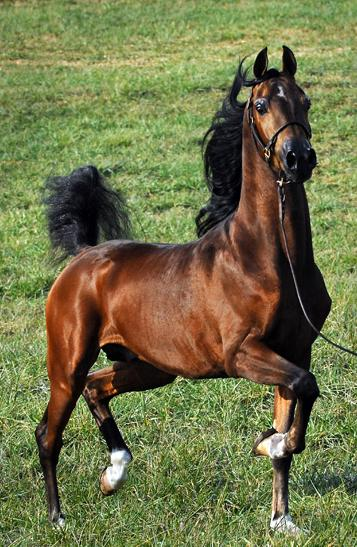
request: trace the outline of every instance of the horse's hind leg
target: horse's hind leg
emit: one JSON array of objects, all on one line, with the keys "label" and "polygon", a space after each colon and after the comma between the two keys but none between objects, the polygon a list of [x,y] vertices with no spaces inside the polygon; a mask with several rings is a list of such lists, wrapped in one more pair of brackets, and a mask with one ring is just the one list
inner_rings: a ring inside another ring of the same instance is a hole
[{"label": "horse's hind leg", "polygon": [[83,394],[99,428],[107,444],[111,457],[111,465],[104,470],[100,479],[100,487],[103,495],[109,495],[118,490],[127,477],[127,468],[132,458],[131,453],[124,440],[114,420],[109,407],[110,400],[116,395],[128,392],[148,390],[166,385],[174,380],[175,376],[161,371],[147,363],[135,359],[130,361],[116,362],[113,366],[88,374]]},{"label": "horse's hind leg", "polygon": [[56,470],[59,455],[62,444],[62,434],[84,386],[88,370],[96,360],[99,351],[93,348],[80,352],[73,352],[73,358],[69,353],[67,344],[56,343],[56,348],[49,340],[48,353],[48,368],[51,390],[49,403],[42,419],[35,432],[39,451],[40,462],[44,473],[47,497],[49,517],[52,522],[59,525],[64,525],[64,517],[61,512],[57,485]]}]

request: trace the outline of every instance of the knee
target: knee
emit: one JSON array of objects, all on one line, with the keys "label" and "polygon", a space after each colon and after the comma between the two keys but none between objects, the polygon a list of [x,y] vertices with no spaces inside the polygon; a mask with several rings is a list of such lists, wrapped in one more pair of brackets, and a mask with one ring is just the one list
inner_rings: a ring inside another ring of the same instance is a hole
[{"label": "knee", "polygon": [[303,399],[316,400],[320,394],[318,386],[316,380],[315,376],[310,372],[303,370],[297,379],[293,381],[292,389],[298,398]]}]

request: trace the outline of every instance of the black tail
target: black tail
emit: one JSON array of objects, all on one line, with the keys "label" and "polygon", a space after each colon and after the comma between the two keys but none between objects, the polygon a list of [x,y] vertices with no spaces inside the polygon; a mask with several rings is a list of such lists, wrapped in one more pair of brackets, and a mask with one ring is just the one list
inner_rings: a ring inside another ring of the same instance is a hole
[{"label": "black tail", "polygon": [[101,237],[105,240],[121,238],[128,238],[130,231],[130,222],[124,201],[120,193],[113,190],[108,187],[96,167],[92,166],[87,166],[76,169],[69,176],[61,177],[52,177],[47,180],[45,186],[47,193],[44,201],[47,206],[47,214],[49,234],[52,246],[60,261],[70,255],[76,255],[83,247],[96,245]]}]

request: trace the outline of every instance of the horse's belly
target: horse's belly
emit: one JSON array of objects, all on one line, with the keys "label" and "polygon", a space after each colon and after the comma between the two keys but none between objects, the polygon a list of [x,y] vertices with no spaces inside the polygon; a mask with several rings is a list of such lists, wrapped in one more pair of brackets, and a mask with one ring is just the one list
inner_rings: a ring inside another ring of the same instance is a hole
[{"label": "horse's belly", "polygon": [[167,302],[153,306],[149,299],[145,304],[137,305],[135,298],[132,305],[124,306],[119,303],[114,311],[106,317],[100,331],[99,342],[100,347],[110,344],[119,345],[127,349],[140,359],[147,362],[168,373],[188,377],[215,377],[223,370],[223,359],[222,344],[218,333],[210,326],[198,318],[182,315],[179,308],[175,309]]}]

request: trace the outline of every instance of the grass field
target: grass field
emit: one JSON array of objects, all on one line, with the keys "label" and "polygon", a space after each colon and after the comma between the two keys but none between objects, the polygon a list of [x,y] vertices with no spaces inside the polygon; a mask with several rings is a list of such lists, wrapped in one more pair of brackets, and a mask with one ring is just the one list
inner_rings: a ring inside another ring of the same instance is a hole
[{"label": "grass field", "polygon": [[310,532],[296,540],[269,533],[272,471],[269,460],[252,458],[251,448],[257,433],[271,426],[272,389],[242,381],[176,381],[172,386],[147,393],[126,395],[111,404],[134,457],[127,486],[115,496],[103,499],[98,488],[98,475],[108,461],[106,449],[82,400],[67,427],[59,468],[59,482],[67,525],[62,531],[48,525],[43,482],[33,433],[48,400],[44,314],[45,295],[58,272],[47,259],[49,249],[41,200],[41,184],[49,174],[64,174],[82,164],[93,163],[110,175],[112,184],[127,194],[137,239],[182,242],[194,238],[194,216],[207,198],[202,176],[200,142],[233,77],[239,58],[269,45],[272,64],[279,64],[282,43],[293,48],[299,63],[298,80],[312,98],[311,120],[319,164],[312,183],[307,185],[317,263],[322,270],[334,305],[323,332],[337,341],[355,346],[354,315],[356,308],[356,258],[353,195],[356,191],[355,152],[357,147],[353,79],[356,72],[355,37],[356,4],[352,1],[175,1],[0,1],[0,215],[0,280],[1,302],[0,327],[0,545],[204,546],[270,545],[349,546],[357,545],[357,470],[356,361],[318,341],[313,348],[313,366],[322,394],[315,407],[308,433],[306,452],[295,458],[291,480],[291,511],[297,523]]}]

